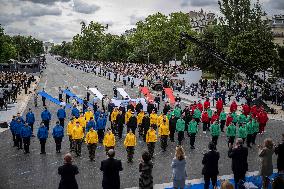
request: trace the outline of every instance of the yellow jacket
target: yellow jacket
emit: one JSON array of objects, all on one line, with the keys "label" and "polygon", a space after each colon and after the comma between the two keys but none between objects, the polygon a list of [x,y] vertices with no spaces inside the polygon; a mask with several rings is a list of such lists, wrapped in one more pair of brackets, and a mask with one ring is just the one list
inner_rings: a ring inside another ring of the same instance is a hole
[{"label": "yellow jacket", "polygon": [[71,136],[73,131],[73,129],[75,126],[75,122],[71,123],[73,122],[70,121],[67,126],[67,135]]},{"label": "yellow jacket", "polygon": [[146,139],[147,144],[149,142],[157,142],[157,138],[156,131],[154,130],[149,129],[147,132]]},{"label": "yellow jacket", "polygon": [[80,126],[84,128],[86,127],[86,121],[84,116],[82,117],[80,117],[76,120],[79,121]]},{"label": "yellow jacket", "polygon": [[84,114],[86,122],[88,122],[92,116],[94,119],[94,115],[92,111],[86,111],[88,112],[84,112],[86,113]]},{"label": "yellow jacket", "polygon": [[150,125],[155,124],[157,125],[158,117],[159,116],[155,113],[151,113],[150,116]]},{"label": "yellow jacket", "polygon": [[169,128],[170,127],[165,124],[163,122],[160,126],[158,132],[159,130],[159,136],[166,135],[167,137],[170,133]]},{"label": "yellow jacket", "polygon": [[83,139],[84,135],[83,128],[79,126],[80,127],[75,126],[73,129],[72,134],[72,139],[75,139],[73,140],[78,139]]},{"label": "yellow jacket", "polygon": [[128,111],[125,113],[125,124],[127,124],[132,114],[131,111],[132,110]]},{"label": "yellow jacket", "polygon": [[137,125],[141,125],[142,123],[143,118],[145,114],[142,110],[137,116]]},{"label": "yellow jacket", "polygon": [[113,133],[109,134],[108,132],[104,137],[103,144],[105,147],[114,147],[115,145],[115,137]]},{"label": "yellow jacket", "polygon": [[160,114],[157,118],[157,126],[160,126],[163,122],[163,114]]},{"label": "yellow jacket", "polygon": [[98,143],[98,135],[96,131],[94,130],[91,131],[91,129],[86,135],[86,136],[85,140],[87,144],[91,144]]},{"label": "yellow jacket", "polygon": [[117,121],[116,120],[116,118],[119,112],[118,110],[114,110],[111,114],[111,122]]},{"label": "yellow jacket", "polygon": [[132,133],[128,133],[126,136],[125,140],[124,141],[124,145],[125,147],[132,146],[136,146],[136,136]]}]

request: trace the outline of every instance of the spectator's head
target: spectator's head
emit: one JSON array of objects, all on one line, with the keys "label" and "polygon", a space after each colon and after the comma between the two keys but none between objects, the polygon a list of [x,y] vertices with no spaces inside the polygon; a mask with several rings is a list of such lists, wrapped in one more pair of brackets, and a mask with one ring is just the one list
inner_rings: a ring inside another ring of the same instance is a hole
[{"label": "spectator's head", "polygon": [[242,146],[243,144],[243,139],[239,138],[237,138],[236,142],[237,146]]},{"label": "spectator's head", "polygon": [[66,153],[68,154],[65,154],[64,159],[64,163],[67,164],[72,164],[72,157],[70,153]]},{"label": "spectator's head", "polygon": [[234,189],[234,186],[227,180],[226,180],[222,182],[221,185],[221,189]]},{"label": "spectator's head", "polygon": [[183,146],[177,146],[176,149],[175,155],[176,159],[181,160],[185,159],[185,155],[184,150],[182,147]]},{"label": "spectator's head", "polygon": [[114,158],[115,156],[115,151],[112,149],[108,150],[108,153],[107,154],[109,158]]},{"label": "spectator's head", "polygon": [[215,150],[216,148],[215,144],[213,142],[209,142],[208,146],[209,150]]},{"label": "spectator's head", "polygon": [[273,142],[271,138],[268,138],[264,140],[264,146],[269,149],[272,149],[273,147]]},{"label": "spectator's head", "polygon": [[142,156],[142,160],[145,162],[149,162],[151,160],[151,156],[148,151],[144,151],[146,152],[143,152]]}]

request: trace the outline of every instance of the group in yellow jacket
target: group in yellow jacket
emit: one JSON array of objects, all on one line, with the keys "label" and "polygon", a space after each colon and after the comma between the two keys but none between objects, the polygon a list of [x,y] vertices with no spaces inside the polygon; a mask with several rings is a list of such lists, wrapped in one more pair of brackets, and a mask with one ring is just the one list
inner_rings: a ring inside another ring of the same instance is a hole
[{"label": "group in yellow jacket", "polygon": [[127,154],[127,158],[129,163],[132,162],[133,162],[134,150],[135,150],[136,142],[136,137],[134,133],[133,133],[131,129],[130,129],[126,136],[125,140],[124,141],[124,145],[126,148]]},{"label": "group in yellow jacket", "polygon": [[92,126],[89,131],[86,135],[85,142],[86,142],[89,153],[89,157],[91,161],[93,161],[95,157],[95,153],[97,146],[98,140],[98,136],[97,131],[94,130]]},{"label": "group in yellow jacket", "polygon": [[106,154],[110,149],[114,149],[115,147],[116,142],[114,134],[113,134],[111,129],[109,128],[108,128],[103,140],[103,144],[105,148]]}]

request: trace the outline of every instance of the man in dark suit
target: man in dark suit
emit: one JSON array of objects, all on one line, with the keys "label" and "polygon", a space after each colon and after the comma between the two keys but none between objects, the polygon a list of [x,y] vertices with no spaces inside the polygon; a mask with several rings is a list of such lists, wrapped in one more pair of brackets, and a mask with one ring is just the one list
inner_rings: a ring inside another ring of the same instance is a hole
[{"label": "man in dark suit", "polygon": [[282,142],[283,143],[279,144],[278,145],[275,149],[275,154],[278,155],[277,160],[277,166],[278,172],[280,172],[284,171],[284,134],[282,134]]},{"label": "man in dark suit", "polygon": [[234,149],[230,143],[228,154],[228,158],[232,158],[232,169],[234,176],[235,185],[235,189],[238,189],[238,185],[240,182],[245,180],[245,175],[248,170],[248,161],[247,163],[248,149],[245,147],[243,147],[243,140],[239,138],[238,138],[236,142],[236,147],[235,145]]},{"label": "man in dark suit", "polygon": [[116,152],[112,149],[110,149],[107,154],[109,158],[105,160],[102,161],[101,164],[100,170],[103,171],[103,178],[102,185],[103,189],[120,189],[120,179],[119,172],[123,170],[121,161],[119,160],[114,159],[115,153]]},{"label": "man in dark suit", "polygon": [[205,182],[204,189],[209,189],[210,182],[210,178],[213,186],[214,187],[215,187],[217,183],[217,175],[219,174],[218,165],[218,161],[220,157],[220,156],[219,152],[215,151],[215,144],[211,142],[208,144],[209,152],[205,153],[203,158],[202,163],[204,166],[202,170],[202,174],[204,175],[204,180]]}]

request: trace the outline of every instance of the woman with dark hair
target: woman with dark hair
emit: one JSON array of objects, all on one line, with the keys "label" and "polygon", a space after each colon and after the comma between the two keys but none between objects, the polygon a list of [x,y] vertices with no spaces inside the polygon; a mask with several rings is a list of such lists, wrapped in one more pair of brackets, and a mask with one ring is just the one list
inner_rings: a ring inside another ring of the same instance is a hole
[{"label": "woman with dark hair", "polygon": [[59,189],[78,189],[78,185],[75,176],[76,175],[79,173],[78,168],[76,165],[72,165],[72,157],[70,153],[67,153],[64,157],[64,165],[60,166],[58,169],[58,174],[61,175],[61,179],[59,185]]},{"label": "woman with dark hair", "polygon": [[139,165],[139,172],[141,172],[139,180],[139,189],[153,189],[153,179],[152,174],[153,164],[151,160],[151,154],[150,156],[149,152],[145,151],[142,155],[142,160]]},{"label": "woman with dark hair", "polygon": [[185,188],[185,182],[187,175],[185,167],[186,164],[185,157],[184,149],[180,146],[179,145],[176,149],[175,158],[173,159],[171,167],[172,167],[173,171],[173,188],[176,189],[181,189]]}]

